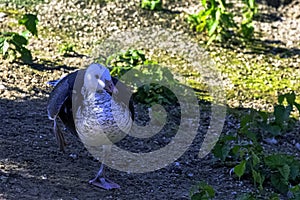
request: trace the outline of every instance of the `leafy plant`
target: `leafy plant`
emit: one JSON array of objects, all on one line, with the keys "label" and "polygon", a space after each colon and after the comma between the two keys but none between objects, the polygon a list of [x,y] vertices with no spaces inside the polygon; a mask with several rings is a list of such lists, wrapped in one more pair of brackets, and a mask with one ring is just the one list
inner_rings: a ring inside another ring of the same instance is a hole
[{"label": "leafy plant", "polygon": [[[299,183],[300,179],[300,163],[294,156],[276,153],[278,154],[266,155],[264,152],[261,144],[263,136],[261,133],[269,133],[265,130],[271,131],[276,129],[264,128],[270,126],[278,126],[279,131],[272,132],[273,135],[281,134],[287,124],[294,106],[299,110],[299,104],[295,102],[296,97],[293,92],[281,95],[278,98],[279,105],[274,105],[274,113],[270,116],[263,112],[251,110],[248,114],[244,115],[241,120],[240,128],[236,134],[234,133],[222,136],[212,151],[215,157],[219,158],[222,162],[231,161],[237,162],[231,171],[240,179],[246,174],[250,175],[253,181],[254,185],[258,187],[261,192],[265,183],[266,182],[270,182],[273,187],[279,192],[283,194],[291,193],[295,196],[298,195],[297,187],[294,185]],[[253,197],[249,196],[249,200]],[[273,199],[276,199],[275,195]]]},{"label": "leafy plant", "polygon": [[128,71],[139,65],[148,64],[148,62],[143,51],[139,50],[131,49],[126,50],[128,51],[123,51],[114,55],[113,55],[108,59],[106,63],[107,65],[111,65],[110,70],[112,76],[115,76],[119,78],[123,75]]},{"label": "leafy plant", "polygon": [[299,183],[300,179],[300,162],[297,160],[292,156],[285,155],[281,154],[274,154],[265,157],[264,160],[265,165],[268,167],[270,173],[267,175],[271,177],[270,178],[272,184],[279,192],[283,193],[287,193],[289,190],[289,185],[296,182]]},{"label": "leafy plant", "polygon": [[213,187],[202,181],[193,188],[192,189],[190,192],[191,200],[206,200],[213,199],[215,196],[215,192],[213,188]]},{"label": "leafy plant", "polygon": [[[261,196],[254,193],[243,193],[243,194],[238,196],[237,199],[238,200],[252,200],[261,199],[257,197],[261,197]],[[272,194],[265,196],[264,200],[265,199],[274,200],[280,200],[279,195],[275,193],[272,193]]]},{"label": "leafy plant", "polygon": [[[289,126],[293,125],[294,121],[291,117],[291,113],[295,107],[299,112],[300,106],[296,101],[295,103],[296,96],[294,92],[286,94],[279,95],[278,100],[278,104],[274,106],[274,112],[270,115],[264,112],[251,110],[248,114],[243,116],[241,119],[241,127],[239,131],[240,134],[245,136],[249,139],[255,143],[262,141],[263,137],[274,137],[282,135],[286,131],[288,130]],[[263,133],[264,134],[259,134],[259,131]]]},{"label": "leafy plant", "polygon": [[[134,99],[137,101],[147,105],[151,106],[155,104],[159,104],[164,105],[164,104],[171,105],[176,103],[177,99],[173,92],[168,88],[170,88],[175,84],[179,84],[174,78],[172,74],[168,69],[154,64],[155,65],[150,65],[142,66],[138,67],[136,73],[136,78],[141,77],[149,82],[150,82],[150,84],[146,84],[140,83],[142,86],[137,89],[136,95],[134,95]],[[166,84],[163,86],[160,83]]]},{"label": "leafy plant", "polygon": [[141,8],[151,10],[162,10],[162,0],[142,0],[141,3]]},{"label": "leafy plant", "polygon": [[243,194],[238,196],[237,199],[238,200],[256,200],[255,195],[251,193],[243,193]]},{"label": "leafy plant", "polygon": [[291,199],[295,199],[296,200],[300,199],[300,184],[296,185],[290,188],[288,194],[288,195]]},{"label": "leafy plant", "polygon": [[191,24],[191,28],[195,28],[197,32],[207,31],[208,35],[210,39],[208,40],[207,45],[209,45],[212,41],[216,40],[221,41],[229,37],[229,29],[235,26],[232,13],[227,12],[226,9],[227,5],[224,0],[210,0],[209,3],[205,0],[201,0],[202,4],[204,8],[205,9],[201,11],[197,14],[191,15],[188,18],[188,22]]},{"label": "leafy plant", "polygon": [[[127,72],[131,70],[130,77],[127,84],[131,85],[137,89],[133,97],[135,101],[148,105],[150,107],[155,104],[168,104],[168,105],[176,103],[177,99],[176,97],[170,89],[167,89],[173,84],[179,84],[174,78],[171,72],[166,68],[158,66],[156,63],[146,59],[146,57],[143,51],[134,49],[128,49],[127,51],[123,51],[111,56],[106,62],[106,66],[111,66],[110,69],[111,75],[120,78]],[[140,80],[146,80],[151,84],[146,84]],[[158,83],[162,83],[166,84],[166,87],[162,85]]]},{"label": "leafy plant", "polygon": [[[264,120],[262,128],[266,131],[274,136],[280,135],[288,129],[289,123],[293,122],[290,117],[292,110],[293,112],[294,106],[299,112],[300,110],[300,103],[299,105],[296,101],[295,103],[296,96],[294,92],[290,92],[292,93],[283,94],[278,96],[278,104],[274,106],[274,114],[273,112],[274,117],[272,119]],[[288,105],[284,105],[285,102]]]},{"label": "leafy plant", "polygon": [[240,31],[242,35],[245,39],[250,39],[252,36],[254,32],[253,19],[255,14],[257,14],[257,6],[255,2],[255,0],[243,0],[245,7],[244,5],[243,12],[243,19],[241,25],[241,31]]},{"label": "leafy plant", "polygon": [[249,39],[253,36],[254,28],[252,22],[253,17],[257,11],[257,7],[254,0],[242,0],[245,5],[243,12],[243,20],[240,27],[236,25],[239,24],[234,21],[234,16],[238,14],[228,11],[234,5],[232,4],[226,3],[226,0],[202,0],[201,3],[204,8],[205,9],[196,14],[192,14],[188,16],[187,20],[191,28],[196,30],[197,32],[201,32],[206,31],[210,39],[207,41],[207,45],[211,44],[215,40],[221,42],[233,36],[233,31],[239,28],[243,38]]},{"label": "leafy plant", "polygon": [[30,33],[34,36],[38,35],[37,29],[37,25],[38,21],[37,16],[32,14],[26,14],[18,21],[19,25],[24,25],[26,29],[26,30],[21,33],[21,34],[14,32],[0,32],[0,52],[1,52],[4,59],[9,59],[14,60],[17,58],[17,54],[21,54],[20,55],[21,60],[25,63],[32,63],[32,56],[31,51],[26,48],[28,44],[29,33]]}]

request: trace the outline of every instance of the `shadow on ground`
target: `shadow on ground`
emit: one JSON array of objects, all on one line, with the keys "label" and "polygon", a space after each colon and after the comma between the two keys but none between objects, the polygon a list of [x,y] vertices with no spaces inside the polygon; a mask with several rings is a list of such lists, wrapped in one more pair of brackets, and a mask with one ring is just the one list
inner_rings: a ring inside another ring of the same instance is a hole
[{"label": "shadow on ground", "polygon": [[[217,191],[217,199],[230,198],[234,198],[234,191],[237,187],[241,190],[250,187],[246,180],[241,187],[241,182],[229,175],[228,168],[219,165],[215,165],[209,156],[200,160],[197,156],[201,144],[202,138],[201,134],[206,131],[209,124],[209,116],[206,111],[201,113],[201,124],[199,129],[199,133],[191,147],[181,158],[177,160],[177,164],[173,163],[166,167],[156,171],[142,174],[129,174],[125,172],[121,172],[111,169],[107,169],[107,174],[110,178],[121,185],[121,190],[105,191],[88,184],[88,180],[94,177],[100,165],[84,148],[80,141],[70,134],[66,134],[66,141],[69,143],[66,149],[66,153],[59,152],[55,139],[52,133],[52,122],[47,118],[46,111],[47,98],[40,99],[12,100],[0,99],[0,115],[1,119],[0,126],[0,197],[9,200],[26,198],[24,199],[160,199],[164,198],[171,199],[189,199],[189,192],[192,186],[201,180],[205,181],[214,186]],[[227,124],[225,128],[234,128]],[[205,107],[210,105],[206,103]]]}]

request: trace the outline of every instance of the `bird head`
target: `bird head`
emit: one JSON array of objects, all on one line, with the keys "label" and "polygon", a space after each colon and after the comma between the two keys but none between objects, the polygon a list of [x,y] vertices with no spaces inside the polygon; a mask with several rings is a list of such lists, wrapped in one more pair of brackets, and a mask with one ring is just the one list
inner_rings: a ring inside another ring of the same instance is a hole
[{"label": "bird head", "polygon": [[114,93],[114,94],[118,92],[117,88],[114,85],[109,71],[106,67],[96,63],[90,64],[86,71],[84,78],[84,85],[89,91],[94,92],[98,91],[99,90],[105,90],[110,93]]}]

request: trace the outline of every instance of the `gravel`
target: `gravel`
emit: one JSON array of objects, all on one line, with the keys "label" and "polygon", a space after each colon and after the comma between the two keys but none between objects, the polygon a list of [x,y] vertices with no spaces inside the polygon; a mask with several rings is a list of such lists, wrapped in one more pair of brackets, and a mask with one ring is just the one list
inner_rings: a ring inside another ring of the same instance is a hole
[{"label": "gravel", "polygon": [[[174,164],[155,172],[141,175],[121,173],[108,169],[108,173],[125,185],[125,189],[120,191],[104,191],[91,188],[86,182],[96,171],[99,163],[93,160],[75,138],[67,138],[70,143],[68,152],[64,155],[57,153],[54,138],[51,134],[51,124],[47,118],[45,108],[47,100],[51,87],[46,84],[47,81],[59,78],[73,70],[84,67],[91,62],[93,48],[104,41],[108,37],[113,34],[134,29],[141,29],[149,27],[162,28],[168,28],[203,44],[203,35],[192,33],[185,19],[188,13],[194,13],[201,9],[198,0],[183,1],[179,0],[165,1],[164,10],[160,12],[152,12],[140,9],[139,0],[129,1],[122,0],[104,1],[66,1],[58,0],[50,1],[46,0],[31,7],[16,6],[9,1],[0,1],[0,29],[20,32],[23,28],[16,26],[15,16],[29,11],[38,14],[39,21],[39,37],[30,39],[28,48],[33,52],[34,64],[29,66],[22,63],[0,60],[0,102],[1,116],[4,120],[0,124],[1,149],[0,160],[0,181],[4,186],[0,188],[0,198],[7,199],[15,199],[28,198],[34,196],[45,199],[116,199],[153,199],[157,198],[178,199],[188,199],[188,190],[200,180],[204,180],[213,185],[217,192],[217,199],[232,199],[242,192],[249,191],[255,191],[251,182],[247,181],[241,181],[229,175],[228,167],[220,166],[209,156],[202,159],[197,158],[198,148],[191,149],[180,159]],[[293,74],[289,71],[284,75],[295,84],[299,84],[300,44],[299,36],[300,28],[300,0],[293,0],[290,4],[284,2],[273,7],[263,4],[259,4],[261,14],[254,22],[256,29],[260,34],[259,39],[271,43],[271,47],[263,53],[244,53],[249,50],[235,46],[228,48],[222,48],[218,45],[211,45],[207,50],[216,63],[216,67],[223,66],[229,69],[234,66],[231,62],[232,57],[246,63],[269,63],[268,67],[273,70],[272,66],[279,70],[294,69]],[[299,127],[295,127],[283,140],[288,140],[278,146],[270,144],[266,145],[268,149],[292,153],[299,156]],[[259,108],[268,110],[274,102],[273,98],[265,99],[247,99],[243,101],[232,99],[228,101],[228,105],[232,107]],[[76,53],[66,57],[58,52],[63,44],[74,44]],[[237,129],[238,120],[229,115],[223,131],[233,131]],[[235,85],[229,81],[230,72],[223,71],[227,89],[236,90]],[[209,125],[205,119],[203,129]],[[282,91],[290,90],[283,87]]]}]

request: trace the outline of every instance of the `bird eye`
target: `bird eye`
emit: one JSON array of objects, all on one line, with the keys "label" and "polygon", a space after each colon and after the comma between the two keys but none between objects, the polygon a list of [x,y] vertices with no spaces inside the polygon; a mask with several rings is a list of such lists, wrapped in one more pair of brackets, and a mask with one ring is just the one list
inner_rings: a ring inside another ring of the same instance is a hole
[{"label": "bird eye", "polygon": [[99,75],[95,75],[96,79],[99,79],[100,78]]}]

